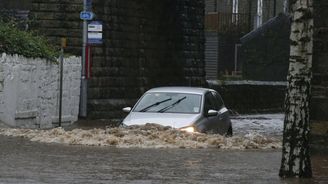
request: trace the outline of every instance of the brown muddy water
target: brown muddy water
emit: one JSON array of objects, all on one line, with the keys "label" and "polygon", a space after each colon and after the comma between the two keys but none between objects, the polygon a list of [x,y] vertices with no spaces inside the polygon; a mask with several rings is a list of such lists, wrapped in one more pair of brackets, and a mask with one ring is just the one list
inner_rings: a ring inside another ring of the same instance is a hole
[{"label": "brown muddy water", "polygon": [[152,124],[122,128],[115,128],[105,127],[102,122],[99,126],[92,125],[87,127],[79,125],[67,129],[57,128],[49,130],[39,130],[0,128],[0,184],[27,183],[25,184],[54,183],[116,183],[120,184],[131,183],[149,184],[154,183],[246,183],[301,184],[316,183],[323,184],[328,183],[328,153],[315,153],[311,156],[314,177],[310,179],[282,179],[278,177],[281,158],[281,140],[283,115],[279,114],[269,115],[243,116],[233,119],[234,137],[226,137],[218,135],[192,134],[165,127]]},{"label": "brown muddy water", "polygon": [[205,148],[228,149],[238,150],[251,149],[276,149],[281,148],[281,138],[271,136],[267,136],[254,132],[250,132],[246,134],[236,135],[232,137],[227,137],[216,134],[189,133],[180,131],[179,130],[154,124],[147,124],[143,126],[115,127],[114,128],[108,127],[104,129],[98,128],[90,129],[86,130],[82,129],[65,130],[62,128],[57,128],[49,130],[14,129],[6,128],[0,129],[0,135],[26,138],[34,142],[51,143],[58,143],[74,145],[105,146],[110,146],[120,148]]},{"label": "brown muddy water", "polygon": [[42,143],[29,141],[24,138],[4,136],[0,136],[0,184],[14,184],[18,183],[31,184],[57,183],[66,184],[77,183],[82,184],[99,183],[103,184],[107,183],[120,184],[151,184],[164,183],[191,184],[198,183],[202,184],[233,183],[239,183],[262,184],[266,183],[279,184],[287,184],[328,183],[328,159],[327,154],[312,155],[314,178],[305,180],[304,179],[282,180],[278,175],[281,157],[281,150],[223,150],[210,148],[208,149],[186,149],[172,148],[168,149],[130,148],[119,148],[104,146],[90,146]]}]

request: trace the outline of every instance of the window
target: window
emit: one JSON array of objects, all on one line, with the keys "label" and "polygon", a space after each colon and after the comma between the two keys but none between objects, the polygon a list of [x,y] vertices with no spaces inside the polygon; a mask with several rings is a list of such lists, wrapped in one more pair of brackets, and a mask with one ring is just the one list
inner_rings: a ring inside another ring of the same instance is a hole
[{"label": "window", "polygon": [[216,100],[212,94],[213,93],[208,92],[210,93],[206,93],[205,97],[204,112],[207,113],[209,109],[210,110],[219,110],[218,105],[219,104],[215,102]]},{"label": "window", "polygon": [[201,95],[195,94],[178,93],[162,92],[156,92],[152,93],[149,93],[145,94],[135,107],[133,111],[136,112],[149,112],[170,113],[178,113],[195,114],[200,113],[201,103]]},{"label": "window", "polygon": [[213,97],[214,95],[215,101],[217,104],[216,105],[217,109],[215,110],[220,110],[224,105],[223,101],[221,97],[218,93],[213,91],[212,93]]}]

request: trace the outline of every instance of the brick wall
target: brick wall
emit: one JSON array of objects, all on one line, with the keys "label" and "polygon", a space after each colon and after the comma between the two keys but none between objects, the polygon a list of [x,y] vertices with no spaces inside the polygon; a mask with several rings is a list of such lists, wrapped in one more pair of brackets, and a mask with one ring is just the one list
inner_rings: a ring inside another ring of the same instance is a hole
[{"label": "brick wall", "polygon": [[61,37],[67,37],[68,48],[65,50],[70,53],[77,55],[81,55],[82,35],[82,23],[79,19],[79,12],[83,9],[83,5],[81,0],[53,0],[49,1],[45,0],[32,0],[32,6],[30,16],[35,20],[33,23],[33,29],[37,30],[41,35],[45,35],[52,43],[59,46]]},{"label": "brick wall", "polygon": [[31,0],[0,0],[0,9],[4,8],[5,9],[30,9],[31,7]]}]

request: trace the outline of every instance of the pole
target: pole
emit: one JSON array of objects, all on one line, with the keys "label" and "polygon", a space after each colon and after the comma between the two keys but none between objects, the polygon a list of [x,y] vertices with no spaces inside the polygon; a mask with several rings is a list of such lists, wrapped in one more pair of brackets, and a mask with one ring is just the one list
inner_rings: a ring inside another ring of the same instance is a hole
[{"label": "pole", "polygon": [[62,102],[63,86],[63,70],[64,54],[64,48],[66,48],[66,38],[62,38],[61,41],[61,46],[60,63],[60,84],[59,101],[59,113],[58,126],[61,127],[62,119]]},{"label": "pole", "polygon": [[62,102],[63,86],[63,66],[64,50],[62,46],[61,50],[60,61],[60,86],[59,101],[59,117],[58,126],[61,127],[62,119]]},{"label": "pole", "polygon": [[242,44],[235,44],[235,48],[234,59],[234,75],[236,75],[238,70],[238,58],[239,60],[238,55],[238,50],[241,45]]},{"label": "pole", "polygon": [[[87,20],[83,20],[83,36],[82,55],[82,63],[81,82],[80,101],[79,116],[82,117],[86,117],[87,115],[87,86],[86,69],[86,55],[87,37]],[[83,0],[83,10],[86,11],[87,11],[87,0]]]}]

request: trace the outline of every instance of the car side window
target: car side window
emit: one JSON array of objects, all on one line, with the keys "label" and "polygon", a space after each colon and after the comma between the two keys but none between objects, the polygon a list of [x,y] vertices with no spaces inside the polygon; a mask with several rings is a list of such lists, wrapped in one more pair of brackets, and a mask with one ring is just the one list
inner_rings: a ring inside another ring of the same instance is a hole
[{"label": "car side window", "polygon": [[205,99],[204,110],[205,114],[207,114],[208,110],[212,109],[213,110],[217,110],[216,106],[214,102],[215,101],[213,95],[210,93],[206,93],[205,95]]},{"label": "car side window", "polygon": [[211,92],[214,98],[215,98],[215,102],[218,109],[215,110],[220,110],[224,105],[224,103],[221,97],[217,92],[213,91]]}]

